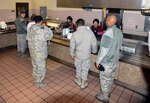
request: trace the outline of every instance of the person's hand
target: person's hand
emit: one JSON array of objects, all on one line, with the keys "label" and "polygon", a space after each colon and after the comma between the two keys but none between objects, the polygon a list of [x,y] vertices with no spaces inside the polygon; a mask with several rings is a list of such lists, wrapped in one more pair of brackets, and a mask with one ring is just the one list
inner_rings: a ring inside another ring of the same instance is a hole
[{"label": "person's hand", "polygon": [[96,64],[96,67],[97,69],[100,68],[100,65]]},{"label": "person's hand", "polygon": [[103,65],[95,63],[94,63],[96,68],[100,71],[105,71],[105,67],[104,69]]},{"label": "person's hand", "polygon": [[95,62],[94,64],[97,70],[98,69],[99,71],[100,65]]}]

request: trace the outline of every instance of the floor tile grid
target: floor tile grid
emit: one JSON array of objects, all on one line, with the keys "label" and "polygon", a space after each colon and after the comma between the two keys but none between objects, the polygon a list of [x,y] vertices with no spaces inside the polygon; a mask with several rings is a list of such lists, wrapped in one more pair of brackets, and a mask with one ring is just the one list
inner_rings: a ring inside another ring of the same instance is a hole
[{"label": "floor tile grid", "polygon": [[[49,84],[49,85],[52,84],[52,83],[55,85],[51,86],[53,85],[49,86],[53,88],[49,88],[55,92],[51,97],[57,98],[55,102],[67,102],[70,103],[70,101],[75,102],[81,102],[85,103],[86,100],[86,103],[91,102],[95,103],[100,102],[94,99],[94,94],[91,94],[90,93],[93,91],[99,91],[99,87],[98,82],[100,80],[94,77],[94,80],[92,77],[88,79],[92,79],[90,81],[89,87],[90,89],[87,88],[87,91],[86,89],[81,91],[79,87],[78,86],[74,84],[73,79],[75,74],[75,70],[71,68],[65,66],[54,70],[55,71],[48,71],[49,74],[50,72],[50,76],[48,76],[46,77],[48,78],[44,79],[48,81],[50,78],[48,77],[53,76],[54,77]],[[42,100],[41,102],[46,102],[47,99],[41,99],[43,98],[39,96],[41,95],[37,95],[35,99],[31,99],[33,100],[29,102],[36,102]],[[32,87],[33,93],[37,94],[41,93],[46,94],[46,93],[40,90],[35,89],[33,85]],[[115,89],[123,92],[125,91],[124,87],[123,89],[115,85],[113,86],[116,88],[112,89],[112,95],[114,90],[115,92]],[[22,75],[24,76],[28,70],[26,67],[27,66],[23,67],[23,71],[19,69],[19,73],[23,73]],[[15,59],[16,57],[16,61],[17,65],[21,63],[17,63],[18,62],[20,62],[17,59],[19,58],[14,56]],[[28,98],[23,98],[24,102],[26,99],[27,103],[29,101]],[[136,95],[134,96],[139,98],[141,96],[136,94]],[[93,99],[87,100],[87,98],[89,98],[91,97]],[[61,79],[60,80],[60,75],[62,78],[62,76],[65,78]],[[27,61],[27,62],[22,64],[31,63]],[[3,73],[6,73],[8,71],[3,71]],[[69,71],[71,71],[70,73],[66,75]],[[70,98],[70,93],[72,93],[71,97]],[[11,76],[9,75],[5,76],[7,77]],[[8,80],[4,81],[2,82],[4,83]],[[64,89],[70,89],[68,91]],[[2,66],[5,68],[3,64]],[[69,88],[67,86],[70,86],[70,88]],[[21,97],[17,97],[15,98],[19,98]],[[68,98],[67,101],[66,100],[66,98]],[[48,90],[48,87],[47,89],[44,90]],[[22,94],[25,93],[24,91]],[[32,68],[30,66],[28,67]],[[51,75],[52,73],[54,75]],[[10,90],[12,89],[10,88],[9,88]],[[22,88],[19,89],[22,90]],[[65,72],[60,72],[63,71]],[[15,79],[14,81],[16,82]],[[90,94],[91,95],[87,95],[89,94]],[[25,68],[26,70],[24,70]],[[73,74],[74,72],[74,76]],[[31,75],[30,73],[30,77]],[[27,87],[26,89],[28,89]],[[69,97],[68,95],[69,93]],[[122,95],[121,93],[120,95]],[[7,96],[9,96],[8,94]],[[143,98],[142,96],[141,98]],[[47,102],[49,102],[48,100]],[[119,100],[118,102],[120,102]],[[14,54],[15,56],[15,53]],[[11,59],[10,60],[11,62]],[[14,73],[13,74],[14,76]],[[65,81],[66,80],[68,81]],[[63,85],[60,85],[61,84]],[[93,85],[90,85],[91,84]],[[68,100],[69,99],[71,100]],[[79,101],[76,101],[77,100]],[[30,72],[31,73],[31,71]]]},{"label": "floor tile grid", "polygon": [[[11,92],[11,90],[15,90],[14,89],[19,90],[15,88],[19,88],[20,87],[16,87],[12,85],[14,85],[13,82],[11,86],[10,86],[12,89],[8,90],[8,92]],[[9,88],[8,86],[7,90]],[[22,90],[18,91],[21,92],[21,91]],[[13,88],[11,87],[15,87]],[[7,78],[6,77],[6,79],[7,79]],[[16,79],[16,78],[15,77],[15,79]],[[25,87],[25,86],[24,85],[24,87]],[[26,87],[26,89],[27,89],[27,88]]]},{"label": "floor tile grid", "polygon": [[[77,87],[74,87],[76,88],[79,89],[80,92],[80,88]],[[86,91],[86,94],[89,95],[87,94],[89,90],[88,91]],[[75,89],[72,89],[71,91],[75,90]],[[80,96],[80,94],[78,94]],[[85,97],[84,99],[86,99]],[[92,101],[90,101],[91,103]],[[98,85],[98,82],[97,85]],[[98,87],[99,90],[99,87]],[[92,92],[92,89],[91,89]],[[73,83],[74,84],[74,83]],[[83,90],[84,91],[84,90]],[[78,92],[77,92],[78,93]],[[92,96],[92,95],[91,95]],[[82,96],[81,96],[82,97]],[[94,98],[94,97],[93,97]],[[90,99],[91,100],[91,99]],[[94,99],[93,99],[94,100]]]},{"label": "floor tile grid", "polygon": [[[22,79],[19,79],[20,81],[24,80],[24,78],[22,77]],[[20,72],[20,75],[23,71]],[[17,71],[17,69],[15,71]],[[19,76],[18,78],[20,78]],[[30,72],[30,73],[32,73]],[[19,70],[19,69],[18,70]],[[18,73],[19,74],[19,73]],[[21,75],[20,76],[21,76]],[[23,76],[23,75],[22,76]],[[17,79],[17,78],[16,78]],[[24,87],[25,87],[25,86]],[[22,88],[23,89],[23,88]]]}]

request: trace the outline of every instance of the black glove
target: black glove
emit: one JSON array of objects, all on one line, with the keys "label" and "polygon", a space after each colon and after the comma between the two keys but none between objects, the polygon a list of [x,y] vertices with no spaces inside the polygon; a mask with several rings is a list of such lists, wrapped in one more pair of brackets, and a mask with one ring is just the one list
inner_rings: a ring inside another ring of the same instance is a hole
[{"label": "black glove", "polygon": [[95,66],[99,71],[105,71],[105,68],[100,64],[99,63],[98,68],[96,67],[96,63],[95,62]]}]

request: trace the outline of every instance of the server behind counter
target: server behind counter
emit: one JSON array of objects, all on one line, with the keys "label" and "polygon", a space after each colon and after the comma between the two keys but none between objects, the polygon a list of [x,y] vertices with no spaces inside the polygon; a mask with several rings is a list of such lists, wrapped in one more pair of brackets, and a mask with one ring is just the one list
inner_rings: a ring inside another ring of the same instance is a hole
[{"label": "server behind counter", "polygon": [[102,35],[103,35],[103,30],[101,26],[99,24],[99,20],[98,19],[94,19],[93,22],[93,26],[92,24],[91,29],[95,35],[95,37],[99,40],[100,40]]},{"label": "server behind counter", "polygon": [[70,30],[70,32],[75,32],[76,31],[76,27],[74,23],[73,22],[73,18],[70,16],[69,15],[66,19],[67,21],[67,28],[71,29]]}]

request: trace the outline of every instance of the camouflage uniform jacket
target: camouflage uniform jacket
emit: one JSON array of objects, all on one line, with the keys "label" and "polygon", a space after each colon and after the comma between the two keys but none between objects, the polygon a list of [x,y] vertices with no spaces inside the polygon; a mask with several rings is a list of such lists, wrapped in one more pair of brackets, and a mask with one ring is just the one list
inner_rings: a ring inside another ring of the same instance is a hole
[{"label": "camouflage uniform jacket", "polygon": [[120,57],[120,50],[122,43],[123,39],[123,35],[120,29],[117,28],[115,24],[114,26],[108,27],[106,31],[103,35],[101,41],[100,49],[97,57],[96,62],[97,64],[101,63],[99,64],[105,64],[109,63],[112,64],[116,64],[118,61]]},{"label": "camouflage uniform jacket", "polygon": [[39,24],[34,24],[34,26],[33,24],[29,30],[28,29],[27,38],[28,42],[30,51],[30,54],[33,59],[38,59],[38,60],[47,58],[47,53],[48,55],[47,50],[47,42],[49,39],[50,41],[53,36],[53,33],[52,32],[49,28],[45,26],[46,27],[43,27]]},{"label": "camouflage uniform jacket", "polygon": [[23,19],[20,15],[15,21],[16,29],[16,33],[19,34],[26,34],[27,32],[27,22],[24,17]]}]

